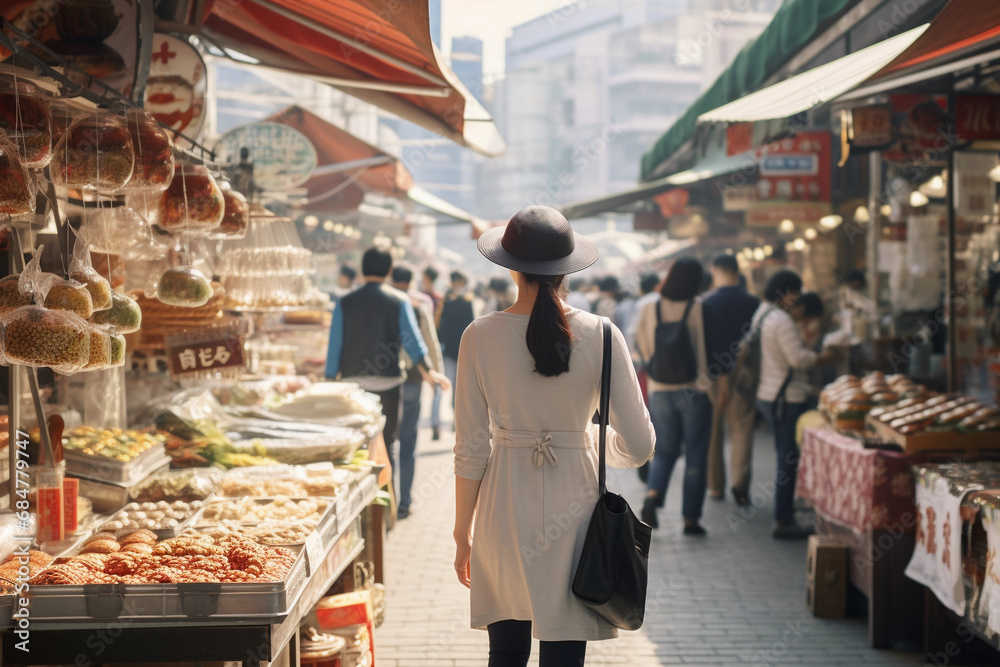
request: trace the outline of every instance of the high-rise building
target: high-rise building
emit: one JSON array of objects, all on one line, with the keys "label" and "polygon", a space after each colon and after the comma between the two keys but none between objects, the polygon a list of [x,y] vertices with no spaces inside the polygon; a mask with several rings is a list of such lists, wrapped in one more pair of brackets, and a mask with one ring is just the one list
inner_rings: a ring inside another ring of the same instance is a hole
[{"label": "high-rise building", "polygon": [[636,185],[641,156],[731,61],[736,52],[767,25],[780,0],[593,0],[566,6],[514,28],[506,44],[506,75],[495,96],[493,114],[508,144],[506,156],[482,163],[477,211],[483,217],[502,218],[531,203],[556,205],[604,195]]}]

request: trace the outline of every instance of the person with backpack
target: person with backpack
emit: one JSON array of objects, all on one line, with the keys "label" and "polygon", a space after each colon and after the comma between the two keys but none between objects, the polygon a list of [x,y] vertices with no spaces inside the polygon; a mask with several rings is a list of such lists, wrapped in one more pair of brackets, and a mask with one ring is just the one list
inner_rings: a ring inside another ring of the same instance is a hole
[{"label": "person with backpack", "polygon": [[753,331],[759,332],[760,370],[756,393],[758,409],[762,412],[774,436],[777,458],[775,481],[774,539],[805,539],[814,531],[798,526],[794,520],[794,497],[799,457],[795,441],[797,419],[807,410],[808,380],[805,372],[815,366],[835,359],[835,354],[829,349],[820,354],[806,347],[791,314],[801,294],[802,280],[794,271],[782,270],[772,275],[765,286],[764,301],[759,307],[752,321]]},{"label": "person with backpack", "polygon": [[726,393],[731,397],[724,409],[717,403],[714,415],[708,462],[708,484],[710,497],[723,499],[726,486],[725,461],[723,451],[724,435],[728,435],[731,445],[730,456],[731,490],[737,504],[741,506],[749,505],[753,430],[756,407],[755,394],[730,393],[731,373],[735,366],[741,340],[750,329],[751,321],[761,301],[739,286],[740,272],[736,258],[729,254],[721,254],[714,259],[710,268],[714,289],[703,301],[704,310],[711,312],[717,325],[709,338],[707,354],[710,372],[716,383],[713,389],[716,394]]},{"label": "person with backpack", "polygon": [[[450,274],[451,287],[437,305],[436,322],[442,350],[445,373],[453,387],[457,376],[457,360],[462,335],[475,318],[472,293],[468,288],[468,278],[463,272],[456,270]],[[455,393],[453,388],[452,395],[452,407],[455,407]]]},{"label": "person with backpack", "polygon": [[711,382],[707,369],[706,329],[711,327],[701,303],[696,297],[701,288],[703,271],[697,259],[685,257],[677,260],[671,267],[659,291],[660,298],[642,308],[637,333],[637,345],[640,353],[647,362],[649,408],[656,435],[655,453],[648,476],[647,493],[640,518],[653,527],[658,528],[657,509],[663,507],[672,471],[683,450],[686,459],[682,509],[685,535],[698,536],[707,534],[700,522],[705,497],[708,450],[712,424],[712,406],[708,394]]}]

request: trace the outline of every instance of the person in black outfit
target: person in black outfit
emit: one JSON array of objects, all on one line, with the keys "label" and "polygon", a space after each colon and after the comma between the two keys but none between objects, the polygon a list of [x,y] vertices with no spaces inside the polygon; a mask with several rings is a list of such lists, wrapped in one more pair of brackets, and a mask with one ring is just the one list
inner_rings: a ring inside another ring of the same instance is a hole
[{"label": "person in black outfit", "polygon": [[[475,318],[472,301],[473,295],[468,289],[468,278],[461,271],[453,271],[450,276],[451,287],[438,304],[436,317],[439,337],[442,348],[442,355],[445,373],[453,387],[457,376],[457,361],[462,335]],[[453,410],[455,403],[454,392],[452,392],[452,404]]]},{"label": "person in black outfit", "polygon": [[428,349],[420,333],[409,295],[384,283],[392,268],[392,256],[386,251],[373,247],[364,254],[362,262],[363,286],[343,297],[335,309],[331,325],[326,370],[326,378],[357,382],[360,387],[379,396],[386,421],[383,432],[389,460],[393,460],[394,443],[397,438],[401,410],[400,391],[404,376],[399,352],[404,349],[424,380],[446,389],[450,387],[448,379],[429,367],[425,358]]},{"label": "person in black outfit", "polygon": [[703,308],[711,314],[716,326],[708,332],[707,350],[709,373],[713,380],[717,406],[719,395],[730,396],[723,408],[715,411],[708,460],[708,484],[710,498],[723,499],[726,480],[723,448],[724,422],[731,442],[730,464],[732,492],[738,504],[745,505],[749,503],[750,472],[752,455],[752,434],[756,410],[754,397],[746,397],[729,391],[740,341],[749,330],[751,320],[759,305],[759,300],[739,286],[740,271],[735,256],[724,254],[714,258],[711,268],[714,290],[704,298]]}]

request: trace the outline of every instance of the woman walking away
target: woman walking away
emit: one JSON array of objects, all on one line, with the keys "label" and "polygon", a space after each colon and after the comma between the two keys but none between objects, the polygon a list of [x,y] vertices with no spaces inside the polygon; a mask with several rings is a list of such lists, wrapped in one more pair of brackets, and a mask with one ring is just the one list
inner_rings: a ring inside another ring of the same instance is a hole
[{"label": "woman walking away", "polygon": [[696,296],[701,288],[703,271],[699,262],[692,258],[680,258],[672,265],[660,289],[660,299],[646,305],[641,313],[637,334],[637,346],[647,363],[648,389],[650,412],[656,435],[656,450],[647,481],[647,494],[641,514],[642,521],[658,528],[656,510],[664,505],[667,490],[674,467],[683,450],[685,458],[682,511],[685,536],[703,536],[706,532],[700,524],[707,484],[707,463],[712,425],[712,406],[707,392],[711,386],[706,360],[706,330],[712,326],[704,320],[708,314]]},{"label": "woman walking away", "polygon": [[[479,239],[479,249],[490,261],[509,269],[518,287],[517,301],[509,308],[477,319],[466,329],[460,344],[456,393],[456,469],[455,566],[459,581],[471,589],[471,627],[489,630],[491,667],[523,667],[528,663],[532,636],[540,640],[540,667],[583,666],[587,641],[614,638],[617,631],[573,597],[571,584],[598,493],[598,444],[589,427],[598,404],[603,348],[602,320],[597,316],[568,306],[558,296],[565,274],[582,270],[597,261],[597,251],[587,239],[573,232],[565,218],[554,209],[533,205],[518,212],[504,228],[488,231]],[[608,466],[638,467],[652,456],[654,435],[622,334],[614,327],[607,458]]]},{"label": "woman walking away", "polygon": [[794,271],[782,270],[774,274],[767,282],[764,299],[752,321],[752,327],[760,331],[761,362],[760,379],[757,391],[757,404],[774,436],[777,458],[775,504],[775,523],[773,537],[777,539],[804,539],[813,531],[798,527],[794,520],[794,495],[799,457],[795,442],[797,419],[807,410],[808,380],[804,371],[834,358],[832,351],[821,355],[807,348],[790,313],[801,295],[802,280]]}]

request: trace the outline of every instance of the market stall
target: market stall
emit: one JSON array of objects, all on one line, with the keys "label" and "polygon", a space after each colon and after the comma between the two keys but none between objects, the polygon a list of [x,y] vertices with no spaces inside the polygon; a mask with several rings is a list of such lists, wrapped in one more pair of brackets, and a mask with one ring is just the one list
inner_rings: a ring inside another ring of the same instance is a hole
[{"label": "market stall", "polygon": [[[384,420],[378,398],[352,383],[324,382],[314,351],[325,348],[330,302],[311,285],[313,264],[292,220],[263,191],[306,183],[317,163],[316,148],[289,123],[258,123],[208,149],[199,142],[205,70],[194,40],[154,32],[152,26],[211,39],[227,48],[256,48],[268,65],[299,71],[287,58],[305,44],[264,44],[258,39],[272,15],[292,26],[304,17],[279,3],[253,3],[253,22],[239,22],[226,6],[177,3],[177,16],[151,16],[146,2],[64,2],[52,17],[30,3],[15,3],[0,19],[0,237],[6,240],[9,270],[0,280],[0,356],[9,376],[0,511],[0,665],[236,661],[246,665],[322,657],[347,665],[373,665],[383,593],[382,551],[391,477],[381,431]],[[476,110],[414,24],[426,21],[426,7],[415,6],[367,52],[363,68],[326,77],[328,83],[366,90],[466,144],[500,151],[490,120]],[[337,175],[348,157],[326,150],[320,176]],[[432,82],[441,94],[428,97],[410,77]],[[326,34],[338,17],[307,17]],[[189,107],[173,108],[167,93],[189,95]],[[285,161],[263,159],[274,145],[285,151]],[[409,177],[392,163],[402,193]],[[246,145],[257,151],[255,164],[244,159]]]}]

